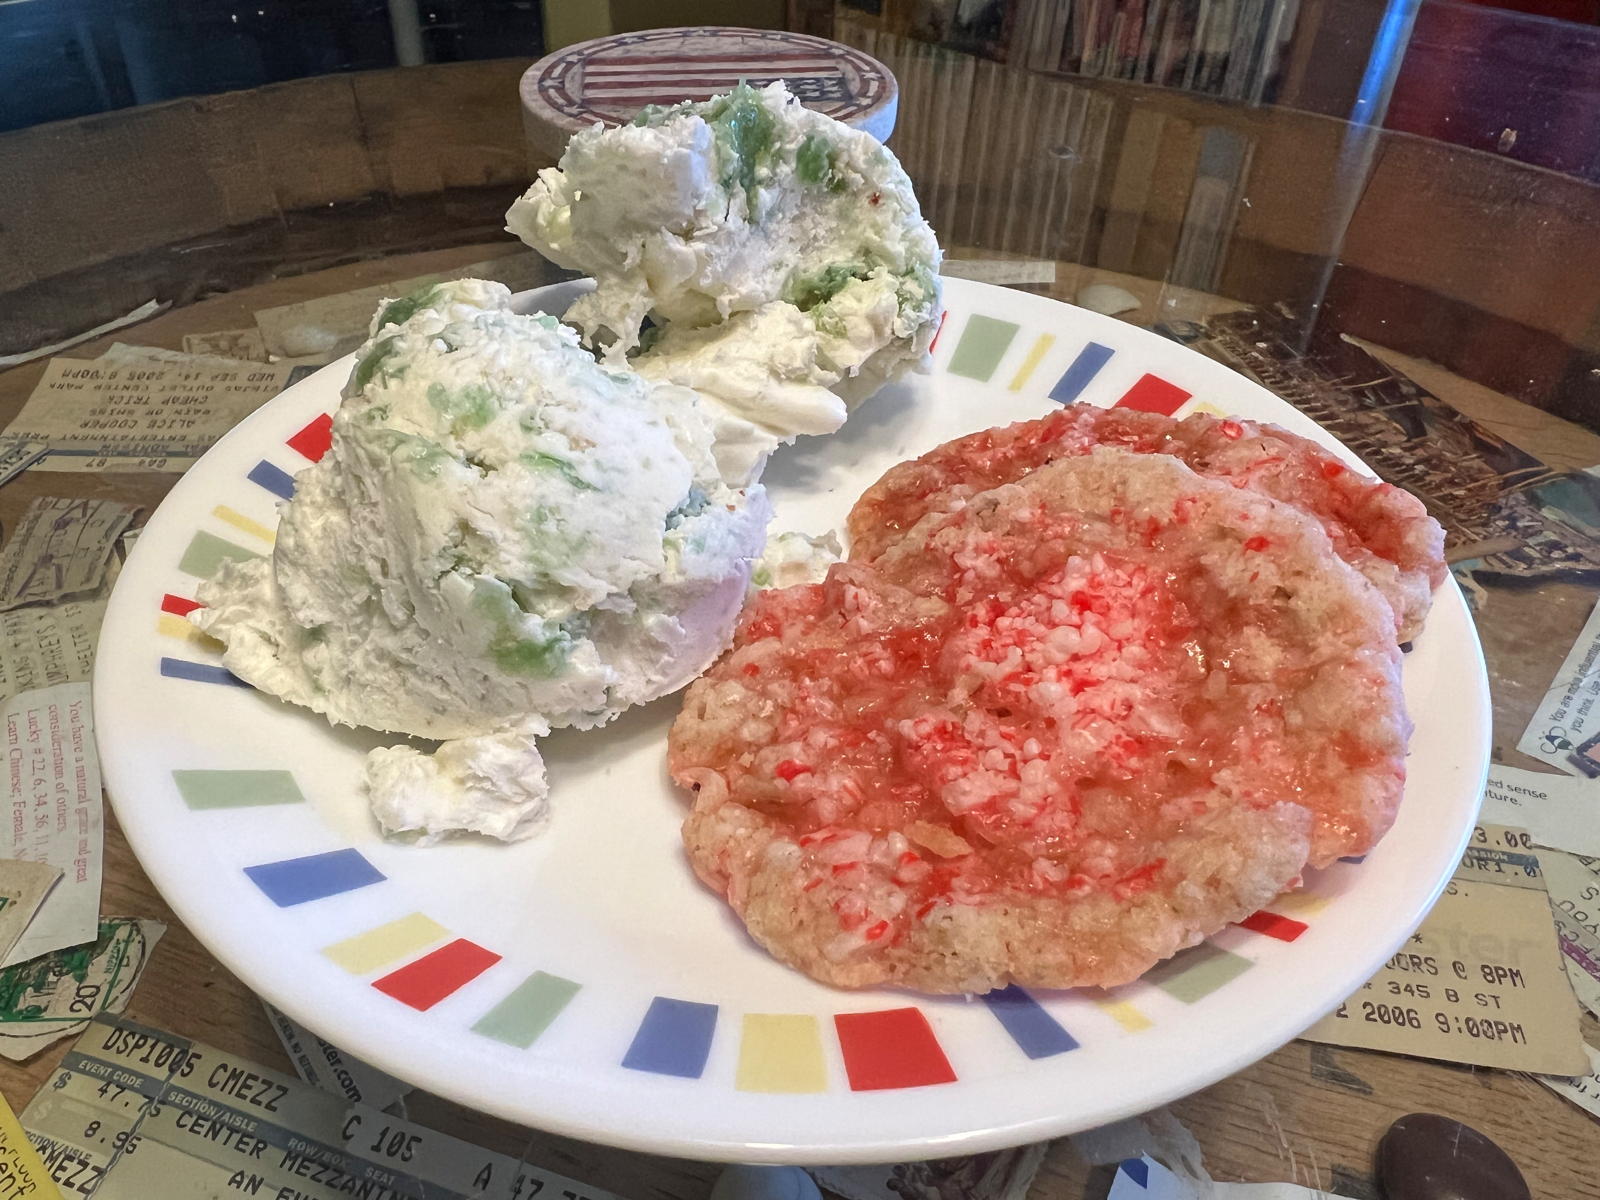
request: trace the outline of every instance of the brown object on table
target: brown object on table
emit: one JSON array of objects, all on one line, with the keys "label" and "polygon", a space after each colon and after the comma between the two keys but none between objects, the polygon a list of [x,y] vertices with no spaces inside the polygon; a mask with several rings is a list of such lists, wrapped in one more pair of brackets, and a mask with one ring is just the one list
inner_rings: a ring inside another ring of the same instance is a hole
[{"label": "brown object on table", "polygon": [[1471,1127],[1434,1113],[1412,1113],[1394,1122],[1379,1143],[1376,1159],[1376,1179],[1386,1200],[1531,1200],[1530,1190],[1514,1162],[1498,1145]]}]

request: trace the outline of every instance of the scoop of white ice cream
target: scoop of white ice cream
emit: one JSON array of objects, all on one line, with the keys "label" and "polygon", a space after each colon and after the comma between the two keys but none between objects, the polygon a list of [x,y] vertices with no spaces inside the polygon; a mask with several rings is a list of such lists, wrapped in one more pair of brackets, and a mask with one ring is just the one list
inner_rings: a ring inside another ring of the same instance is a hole
[{"label": "scoop of white ice cream", "polygon": [[[799,434],[832,432],[844,421],[848,409],[896,375],[923,365],[941,311],[938,244],[897,161],[876,139],[804,107],[777,82],[761,90],[742,86],[726,96],[642,112],[631,126],[583,131],[572,138],[558,168],[546,169],[507,214],[508,229],[557,263],[593,275],[597,289],[573,304],[566,317],[617,354],[646,346],[632,361],[641,374],[693,387],[716,408],[717,460],[732,483],[752,479],[768,451]],[[640,339],[646,315],[655,323]]]},{"label": "scoop of white ice cream", "polygon": [[[227,644],[223,663],[258,688],[347,724],[440,739],[472,739],[424,767],[393,751],[374,759],[368,776],[378,811],[410,812],[422,781],[445,783],[470,801],[478,779],[509,776],[506,746],[521,747],[520,813],[453,821],[453,827],[524,833],[544,794],[528,724],[589,727],[683,685],[726,645],[770,512],[763,489],[725,487],[710,455],[711,431],[691,393],[600,366],[552,316],[514,314],[500,284],[468,280],[427,289],[381,310],[344,392],[329,453],[297,477],[271,558],[229,563],[201,588],[195,623]],[[387,825],[439,832],[440,823],[398,818]],[[490,748],[481,739],[504,734],[512,741]]]}]

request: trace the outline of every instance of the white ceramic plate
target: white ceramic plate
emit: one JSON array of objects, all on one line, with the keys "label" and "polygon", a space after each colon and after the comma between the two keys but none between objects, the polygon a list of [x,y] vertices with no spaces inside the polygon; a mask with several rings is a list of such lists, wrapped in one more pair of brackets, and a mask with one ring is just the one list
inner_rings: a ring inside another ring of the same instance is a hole
[{"label": "white ceramic plate", "polygon": [[[1361,863],[1337,863],[1254,923],[1230,929],[1114,995],[1016,992],[972,999],[831,990],[777,964],[750,942],[722,902],[694,881],[677,839],[684,802],[664,776],[664,741],[675,698],[630,713],[603,731],[558,734],[547,741],[555,817],[544,835],[510,847],[476,840],[423,849],[382,841],[357,790],[363,752],[392,738],[347,731],[232,682],[178,614],[219,555],[269,552],[279,494],[317,449],[349,366],[341,361],[289,389],[234,429],[181,480],[149,523],[115,589],[102,638],[94,694],[105,780],[128,838],[154,881],[198,938],[266,999],[341,1047],[412,1083],[508,1119],[605,1143],[690,1157],[799,1162],[888,1161],[975,1151],[1072,1132],[1151,1108],[1243,1068],[1303,1030],[1359,986],[1421,921],[1458,859],[1476,812],[1490,742],[1487,688],[1477,637],[1457,588],[1446,583],[1404,672],[1415,727],[1406,800],[1391,834]],[[1192,411],[1197,405],[1278,423],[1334,446],[1330,437],[1268,392],[1198,354],[1123,323],[1028,294],[952,280],[933,372],[881,392],[838,433],[780,451],[767,471],[780,529],[836,529],[859,492],[891,464],[980,427],[1041,415],[1065,398]],[[571,284],[524,297],[526,306],[562,311],[575,291]]]}]

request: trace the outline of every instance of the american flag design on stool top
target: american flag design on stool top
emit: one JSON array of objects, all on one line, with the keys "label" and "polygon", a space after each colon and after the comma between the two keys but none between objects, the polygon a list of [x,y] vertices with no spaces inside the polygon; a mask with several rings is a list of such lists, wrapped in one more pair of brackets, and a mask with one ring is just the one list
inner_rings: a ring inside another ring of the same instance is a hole
[{"label": "american flag design on stool top", "polygon": [[569,46],[535,63],[523,76],[520,88],[529,138],[536,147],[557,158],[571,134],[600,121],[613,126],[627,122],[645,105],[704,99],[727,91],[742,81],[759,87],[780,79],[809,107],[885,140],[893,130],[899,89],[887,67],[858,50],[820,38],[790,32],[719,27],[687,27],[613,36]]}]

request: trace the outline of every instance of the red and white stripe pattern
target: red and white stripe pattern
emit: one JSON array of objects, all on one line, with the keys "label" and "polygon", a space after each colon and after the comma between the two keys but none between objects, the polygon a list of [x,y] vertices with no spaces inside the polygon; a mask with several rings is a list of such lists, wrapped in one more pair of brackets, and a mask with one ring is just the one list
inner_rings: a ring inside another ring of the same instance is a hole
[{"label": "red and white stripe pattern", "polygon": [[799,52],[746,56],[711,56],[689,60],[679,56],[626,55],[598,56],[583,65],[580,89],[584,99],[596,110],[632,111],[647,104],[668,104],[683,100],[700,100],[728,90],[743,81],[758,87],[782,78],[793,92],[825,112],[845,106],[852,98],[842,62],[831,56]]}]

